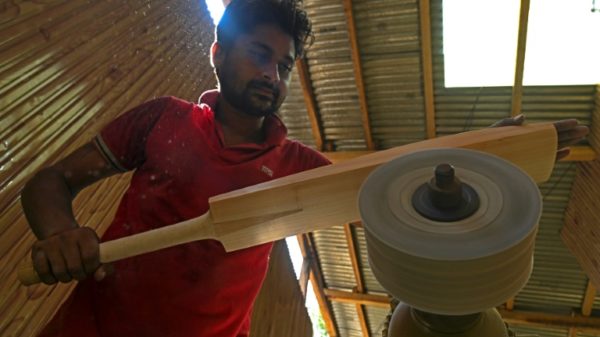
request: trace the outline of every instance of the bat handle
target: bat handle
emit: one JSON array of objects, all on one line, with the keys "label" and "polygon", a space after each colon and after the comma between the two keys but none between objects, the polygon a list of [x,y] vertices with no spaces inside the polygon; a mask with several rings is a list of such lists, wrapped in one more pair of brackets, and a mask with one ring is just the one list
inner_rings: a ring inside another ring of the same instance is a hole
[{"label": "bat handle", "polygon": [[[100,263],[107,263],[142,254],[147,253],[174,246],[199,240],[206,239],[216,238],[210,212],[210,210],[202,216],[185,221],[176,224],[155,229],[133,235],[102,243],[99,245],[100,259]],[[32,264],[32,260],[27,260],[24,264],[19,267],[17,272],[19,281],[26,286],[37,284],[41,281]]]}]

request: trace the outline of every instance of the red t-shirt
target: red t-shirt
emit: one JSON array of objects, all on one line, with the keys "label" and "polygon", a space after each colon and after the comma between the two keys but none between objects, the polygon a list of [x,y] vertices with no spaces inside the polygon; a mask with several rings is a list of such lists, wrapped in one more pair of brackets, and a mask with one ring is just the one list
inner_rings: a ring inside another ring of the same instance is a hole
[{"label": "red t-shirt", "polygon": [[[259,144],[247,144],[225,147],[220,126],[215,120],[213,111],[218,95],[214,90],[202,95],[200,105],[169,97],[158,98],[132,109],[108,125],[94,140],[118,169],[135,171],[130,186],[122,199],[114,220],[101,240],[106,241],[175,223],[202,215],[207,211],[209,197],[327,164],[328,160],[317,152],[299,143],[286,138],[287,130],[279,118],[272,116],[265,119],[266,142]],[[271,243],[229,253],[216,240],[203,240],[115,262],[115,272],[100,283],[90,279],[80,283],[46,329],[44,336],[166,337],[171,336],[199,337],[210,336],[236,337],[248,335],[251,309],[266,274]]]}]

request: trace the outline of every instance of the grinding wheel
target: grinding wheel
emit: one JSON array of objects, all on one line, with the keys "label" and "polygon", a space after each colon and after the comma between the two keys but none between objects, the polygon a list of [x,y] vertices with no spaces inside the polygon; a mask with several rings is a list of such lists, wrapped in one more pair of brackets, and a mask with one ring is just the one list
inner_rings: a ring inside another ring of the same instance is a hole
[{"label": "grinding wheel", "polygon": [[[376,278],[394,297],[419,310],[444,315],[465,315],[485,311],[502,303],[517,293],[526,283],[532,271],[534,242],[542,207],[541,197],[536,184],[525,172],[503,159],[483,152],[454,148],[421,151],[399,157],[380,167],[370,174],[363,184],[359,196],[359,208],[365,231],[370,266]],[[460,220],[442,221],[431,219],[415,209],[412,199],[418,189],[430,180],[436,167],[443,162],[453,165],[457,177],[478,195],[478,205],[472,214]]]}]

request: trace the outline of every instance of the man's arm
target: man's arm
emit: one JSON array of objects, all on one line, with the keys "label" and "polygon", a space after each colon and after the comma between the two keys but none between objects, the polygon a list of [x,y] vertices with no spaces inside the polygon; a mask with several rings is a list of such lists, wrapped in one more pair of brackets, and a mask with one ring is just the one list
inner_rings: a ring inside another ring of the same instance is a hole
[{"label": "man's arm", "polygon": [[42,281],[47,284],[52,284],[58,282],[68,282],[74,279],[80,280],[96,272],[96,277],[100,279],[105,271],[100,267],[98,245],[99,239],[94,231],[86,227],[80,227],[75,219],[72,208],[72,201],[79,191],[97,181],[115,174],[119,172],[102,154],[93,143],[87,143],[54,165],[40,171],[26,184],[21,195],[21,203],[28,222],[33,232],[39,240],[32,247],[32,258],[34,266]]}]

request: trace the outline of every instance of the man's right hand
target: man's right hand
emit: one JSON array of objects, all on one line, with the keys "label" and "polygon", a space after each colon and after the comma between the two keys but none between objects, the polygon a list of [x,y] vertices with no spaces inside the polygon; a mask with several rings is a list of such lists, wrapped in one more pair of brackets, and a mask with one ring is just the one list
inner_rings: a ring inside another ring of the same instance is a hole
[{"label": "man's right hand", "polygon": [[58,282],[66,283],[74,280],[83,280],[88,276],[93,274],[97,281],[105,277],[108,271],[107,266],[101,264],[99,258],[99,239],[95,231],[87,227],[79,227],[64,231],[34,243],[31,254],[34,267],[40,278],[46,284],[54,284]]}]

